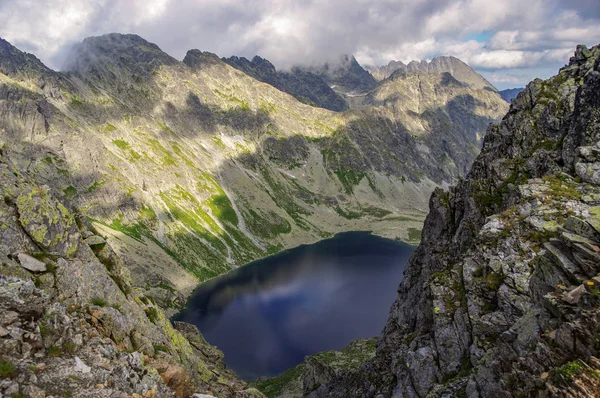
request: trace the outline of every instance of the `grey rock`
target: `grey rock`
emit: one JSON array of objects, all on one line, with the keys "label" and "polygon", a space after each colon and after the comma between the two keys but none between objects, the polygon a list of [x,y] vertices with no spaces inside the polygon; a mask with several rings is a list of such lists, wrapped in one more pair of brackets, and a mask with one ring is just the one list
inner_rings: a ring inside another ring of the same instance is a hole
[{"label": "grey rock", "polygon": [[19,253],[18,256],[19,261],[22,267],[32,272],[45,272],[47,269],[46,264],[25,253]]},{"label": "grey rock", "polygon": [[75,356],[74,358],[75,364],[74,368],[73,368],[75,372],[86,373],[90,373],[91,371],[91,367],[87,366],[79,357]]},{"label": "grey rock", "polygon": [[92,235],[84,239],[84,243],[91,247],[93,249],[101,248],[102,247],[106,245],[106,243],[105,239],[101,237],[96,235]]}]

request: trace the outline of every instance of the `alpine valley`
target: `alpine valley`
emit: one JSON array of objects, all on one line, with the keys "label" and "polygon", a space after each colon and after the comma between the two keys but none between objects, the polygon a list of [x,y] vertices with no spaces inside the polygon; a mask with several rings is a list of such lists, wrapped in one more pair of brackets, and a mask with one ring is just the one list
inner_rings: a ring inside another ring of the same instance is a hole
[{"label": "alpine valley", "polygon": [[[0,40],[0,397],[205,397],[309,396],[314,397],[409,397],[598,396],[600,392],[599,329],[600,211],[600,47],[578,47],[575,55],[554,79],[534,81],[509,105],[491,84],[456,57],[438,57],[429,62],[393,63],[368,73],[350,54],[333,63],[279,71],[266,59],[225,58],[191,49],[181,62],[137,35],[110,34],[89,38],[74,47],[61,73],[47,68],[38,58]],[[276,379],[261,379],[249,386],[224,365],[222,352],[207,343],[194,325],[170,321],[199,283],[279,251],[328,238],[342,231],[361,231],[420,245],[411,257],[384,330],[377,340],[357,340],[340,352],[318,353]]]}]

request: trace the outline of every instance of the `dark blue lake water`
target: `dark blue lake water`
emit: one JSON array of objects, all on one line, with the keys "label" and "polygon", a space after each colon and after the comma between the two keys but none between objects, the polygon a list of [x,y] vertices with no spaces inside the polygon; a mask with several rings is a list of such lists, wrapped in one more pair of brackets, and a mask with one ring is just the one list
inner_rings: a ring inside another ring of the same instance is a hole
[{"label": "dark blue lake water", "polygon": [[276,375],[301,362],[306,355],[333,349],[341,349],[354,339],[372,337],[380,333],[385,323],[406,263],[414,247],[404,243],[381,238],[365,232],[352,232],[340,234],[312,245],[303,246],[254,262],[200,285],[188,302],[187,309],[174,318],[197,325],[206,340],[224,352],[226,365],[244,379],[249,380],[262,376]]}]

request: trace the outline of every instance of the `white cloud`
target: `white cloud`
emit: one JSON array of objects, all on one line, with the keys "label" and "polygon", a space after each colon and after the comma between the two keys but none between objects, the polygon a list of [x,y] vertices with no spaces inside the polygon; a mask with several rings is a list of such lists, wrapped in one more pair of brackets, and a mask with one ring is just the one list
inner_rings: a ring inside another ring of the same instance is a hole
[{"label": "white cloud", "polygon": [[[301,63],[313,63],[335,58],[342,53],[354,53],[364,64],[382,64],[392,60],[430,59],[438,55],[454,55],[482,70],[500,70],[508,68],[538,68],[549,64],[555,69],[565,63],[577,43],[594,44],[600,41],[600,3],[596,0],[507,0],[491,2],[487,0],[342,0],[317,1],[281,0],[119,0],[0,0],[0,35],[25,51],[33,52],[52,67],[58,67],[66,48],[88,36],[113,32],[136,33],[157,44],[167,52],[180,60],[191,47],[214,52],[221,56],[239,55],[250,57],[256,54],[263,56],[281,68]],[[472,38],[485,33],[486,40]]]},{"label": "white cloud", "polygon": [[523,77],[507,74],[494,74],[489,77],[489,81],[492,83],[507,83],[518,84],[523,82]]}]

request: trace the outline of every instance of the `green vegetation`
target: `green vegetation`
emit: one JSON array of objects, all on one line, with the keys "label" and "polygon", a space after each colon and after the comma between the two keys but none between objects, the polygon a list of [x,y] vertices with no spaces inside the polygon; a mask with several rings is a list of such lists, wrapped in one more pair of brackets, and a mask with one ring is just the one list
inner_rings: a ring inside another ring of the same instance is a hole
[{"label": "green vegetation", "polygon": [[146,315],[151,322],[155,324],[158,319],[158,312],[155,307],[150,307],[145,310]]},{"label": "green vegetation", "polygon": [[122,150],[126,150],[130,148],[130,144],[124,140],[116,139],[117,140],[112,140],[112,143]]},{"label": "green vegetation", "polygon": [[280,375],[272,378],[261,378],[249,384],[256,388],[269,398],[277,398],[282,396],[282,394],[286,387],[291,387],[295,381],[299,384],[299,389],[303,388],[302,387],[301,381],[297,381],[302,377],[305,365],[302,363],[286,371]]},{"label": "green vegetation", "polygon": [[362,215],[359,213],[351,211],[346,211],[341,208],[342,207],[336,206],[335,205],[334,209],[339,215],[347,219],[356,219],[361,217]]},{"label": "green vegetation", "polygon": [[3,359],[0,359],[0,379],[5,379],[10,378],[14,376],[16,371],[16,367],[13,363]]},{"label": "green vegetation", "polygon": [[153,347],[155,351],[160,351],[168,353],[169,352],[169,348],[165,345],[161,345],[157,344],[158,345],[154,345]]},{"label": "green vegetation", "polygon": [[346,193],[349,194],[353,194],[354,187],[359,184],[364,177],[365,177],[365,173],[356,172],[352,170],[346,170],[342,168],[335,171],[335,173],[342,184]]},{"label": "green vegetation", "polygon": [[408,227],[408,240],[411,242],[416,242],[421,240],[422,235],[422,231],[418,229],[410,227],[409,229]]},{"label": "green vegetation", "polygon": [[239,221],[237,215],[232,206],[231,202],[227,196],[224,192],[211,196],[208,202],[214,216],[218,218],[221,221],[225,221],[229,222],[234,225],[238,225]]},{"label": "green vegetation", "polygon": [[155,154],[161,156],[162,164],[165,166],[174,165],[177,163],[175,158],[172,152],[168,151],[158,140],[154,139],[149,139],[147,142],[153,150]]},{"label": "green vegetation", "polygon": [[69,102],[71,106],[82,106],[84,103],[84,101],[80,98],[76,96],[73,96]]},{"label": "green vegetation", "polygon": [[107,303],[106,303],[105,299],[104,299],[100,297],[93,297],[91,301],[93,305],[95,305],[101,307],[105,307]]},{"label": "green vegetation", "polygon": [[557,374],[562,376],[567,379],[569,379],[581,373],[583,367],[579,359],[574,361],[569,362],[556,369]]},{"label": "green vegetation", "polygon": [[304,219],[303,216],[312,214],[297,203],[295,197],[290,193],[294,191],[285,186],[285,183],[275,177],[267,167],[261,167],[261,172],[263,177],[271,189],[267,192],[273,201],[291,217],[299,228],[306,230],[310,229],[311,224]]},{"label": "green vegetation", "polygon": [[104,179],[100,181],[94,181],[94,183],[87,188],[87,191],[90,193],[96,190],[102,186],[107,182]]},{"label": "green vegetation", "polygon": [[47,351],[48,356],[53,357],[58,357],[62,356],[62,350],[60,347],[56,346],[52,346],[48,348]]},{"label": "green vegetation", "polygon": [[550,189],[549,193],[553,196],[563,199],[570,200],[578,200],[581,198],[581,194],[576,188],[574,184],[568,181],[568,177],[561,175],[544,176],[543,180],[548,184]]},{"label": "green vegetation", "polygon": [[484,280],[487,287],[494,291],[497,291],[505,280],[506,276],[498,273],[492,272],[486,276]]},{"label": "green vegetation", "polygon": [[64,351],[70,354],[73,354],[75,351],[76,347],[74,343],[69,341],[63,343],[62,348]]},{"label": "green vegetation", "polygon": [[64,189],[63,192],[66,198],[71,198],[77,195],[77,189],[71,185],[70,185]]}]

